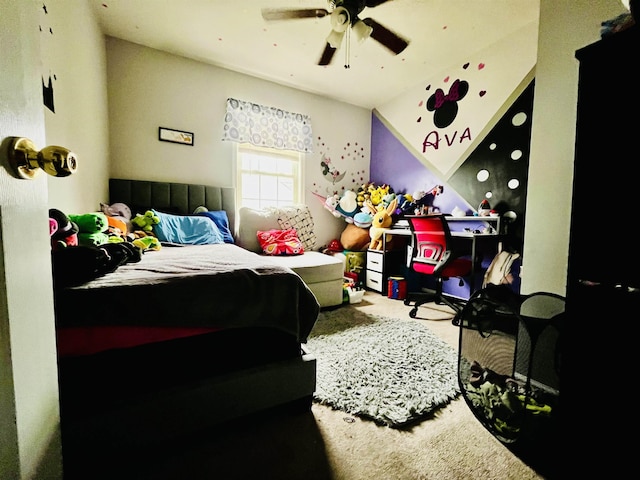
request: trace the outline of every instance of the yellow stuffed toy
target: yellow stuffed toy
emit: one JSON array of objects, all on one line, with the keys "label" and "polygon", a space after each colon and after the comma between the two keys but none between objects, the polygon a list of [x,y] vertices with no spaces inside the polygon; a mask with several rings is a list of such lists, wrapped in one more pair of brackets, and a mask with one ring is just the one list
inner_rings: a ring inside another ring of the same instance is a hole
[{"label": "yellow stuffed toy", "polygon": [[147,210],[144,215],[138,214],[131,220],[134,225],[142,230],[146,232],[151,232],[153,229],[153,225],[160,223],[160,219],[152,210]]},{"label": "yellow stuffed toy", "polygon": [[[374,214],[372,223],[369,232],[371,240],[369,248],[375,250],[382,250],[383,242],[382,237],[384,231],[389,229],[393,223],[392,215],[394,214],[397,206],[397,198],[394,198],[392,202],[384,209],[379,210]],[[368,207],[375,211],[375,207],[369,200]],[[391,239],[391,235],[387,235],[387,240]]]}]

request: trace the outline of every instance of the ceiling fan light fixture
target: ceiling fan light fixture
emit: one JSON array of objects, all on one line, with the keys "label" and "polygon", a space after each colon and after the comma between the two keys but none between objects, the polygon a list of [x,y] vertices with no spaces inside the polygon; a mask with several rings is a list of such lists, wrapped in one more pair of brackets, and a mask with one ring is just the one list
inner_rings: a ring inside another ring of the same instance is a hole
[{"label": "ceiling fan light fixture", "polygon": [[341,46],[345,33],[344,31],[340,32],[335,30],[332,30],[329,35],[328,35],[326,40],[327,42],[332,48],[337,49]]},{"label": "ceiling fan light fixture", "polygon": [[361,42],[369,38],[373,30],[373,28],[365,24],[362,20],[358,20],[352,27],[352,29],[358,41]]}]

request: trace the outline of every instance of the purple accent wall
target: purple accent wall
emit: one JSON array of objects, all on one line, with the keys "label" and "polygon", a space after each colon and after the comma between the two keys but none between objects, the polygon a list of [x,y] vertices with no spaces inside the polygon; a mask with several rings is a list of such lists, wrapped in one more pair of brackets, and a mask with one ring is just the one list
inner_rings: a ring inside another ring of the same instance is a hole
[{"label": "purple accent wall", "polygon": [[[372,113],[371,146],[370,180],[377,184],[389,184],[395,193],[410,193],[421,190],[426,191],[439,184],[444,184],[443,180],[422,164],[396,137],[380,120]],[[445,185],[443,193],[436,197],[434,204],[444,213],[450,213],[455,206],[467,210],[467,202],[450,188]]]}]

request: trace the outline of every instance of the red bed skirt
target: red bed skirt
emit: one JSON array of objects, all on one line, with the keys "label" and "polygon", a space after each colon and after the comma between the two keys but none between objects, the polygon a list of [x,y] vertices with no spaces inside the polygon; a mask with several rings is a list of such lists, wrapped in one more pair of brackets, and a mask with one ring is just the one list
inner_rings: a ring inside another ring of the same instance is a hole
[{"label": "red bed skirt", "polygon": [[221,328],[203,327],[193,327],[189,328],[179,327],[148,327],[126,326],[94,326],[90,327],[68,327],[57,330],[57,343],[58,357],[89,355],[112,349],[127,348],[145,344],[158,342],[219,331]]}]

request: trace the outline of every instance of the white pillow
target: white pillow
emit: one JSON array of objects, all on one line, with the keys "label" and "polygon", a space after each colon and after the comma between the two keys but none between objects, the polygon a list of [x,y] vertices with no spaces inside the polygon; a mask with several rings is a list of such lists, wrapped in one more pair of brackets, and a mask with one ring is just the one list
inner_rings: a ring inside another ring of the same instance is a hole
[{"label": "white pillow", "polygon": [[274,229],[281,229],[278,220],[278,213],[276,209],[272,208],[258,209],[254,209],[247,207],[241,207],[239,210],[239,215],[238,232],[236,238],[236,243],[240,246],[246,249],[257,253],[261,253],[262,249],[258,241],[257,234],[258,231],[266,231]]},{"label": "white pillow", "polygon": [[278,208],[278,222],[281,229],[295,229],[300,240],[304,247],[305,251],[312,251],[315,247],[317,239],[314,230],[314,222],[309,207],[303,204]]}]

